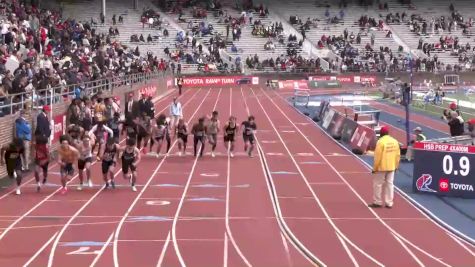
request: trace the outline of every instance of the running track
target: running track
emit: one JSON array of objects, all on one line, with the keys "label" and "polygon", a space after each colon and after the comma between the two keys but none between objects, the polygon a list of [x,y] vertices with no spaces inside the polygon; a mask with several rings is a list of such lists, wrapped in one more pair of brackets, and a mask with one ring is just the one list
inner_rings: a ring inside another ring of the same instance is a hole
[{"label": "running track", "polygon": [[[309,118],[300,115],[276,92],[258,88],[243,88],[188,89],[181,98],[186,119],[192,124],[198,117],[209,114],[215,109],[219,111],[222,124],[231,113],[243,121],[248,114],[255,114],[258,125],[258,148],[253,159],[242,154],[242,140],[238,137],[235,159],[228,158],[220,134],[216,158],[210,158],[208,143],[203,158],[193,158],[192,153],[192,138],[188,138],[188,156],[177,157],[174,143],[170,155],[157,158],[144,156],[139,166],[138,192],[132,192],[117,170],[119,187],[114,191],[95,187],[78,193],[73,186],[65,197],[56,193],[58,187],[45,188],[37,195],[31,183],[26,185],[22,196],[0,195],[0,250],[0,266],[75,266],[310,266],[314,265],[341,266],[475,266],[475,247],[459,239],[440,227],[400,196],[396,195],[394,209],[370,210],[365,204],[371,201],[371,174],[364,164],[312,124]],[[172,95],[156,103],[156,110],[166,110]],[[93,164],[93,179],[97,184],[101,182],[99,164]],[[57,184],[60,176],[52,174],[49,180]],[[49,171],[57,172],[57,165]]]}]

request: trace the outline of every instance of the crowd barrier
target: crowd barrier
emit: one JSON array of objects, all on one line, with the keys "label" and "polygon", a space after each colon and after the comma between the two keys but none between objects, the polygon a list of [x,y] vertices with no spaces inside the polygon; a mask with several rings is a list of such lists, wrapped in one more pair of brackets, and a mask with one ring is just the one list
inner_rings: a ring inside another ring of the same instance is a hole
[{"label": "crowd barrier", "polygon": [[346,144],[349,145],[352,151],[357,154],[363,154],[370,150],[374,150],[377,139],[375,131],[371,128],[364,125],[359,124],[350,117],[348,117],[334,109],[330,105],[328,101],[322,101],[319,109],[314,120],[318,121],[322,128],[330,134],[334,138],[341,141]]}]

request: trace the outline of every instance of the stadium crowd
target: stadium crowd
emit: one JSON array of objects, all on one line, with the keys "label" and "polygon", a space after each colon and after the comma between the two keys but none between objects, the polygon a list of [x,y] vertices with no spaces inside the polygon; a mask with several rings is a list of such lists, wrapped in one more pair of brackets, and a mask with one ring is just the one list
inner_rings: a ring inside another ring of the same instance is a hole
[{"label": "stadium crowd", "polygon": [[1,82],[0,97],[4,103],[10,101],[17,102],[21,100],[13,95],[24,93],[41,96],[46,92],[40,90],[53,87],[59,88],[55,93],[62,94],[71,85],[76,84],[81,91],[88,82],[117,77],[121,77],[127,74],[149,72],[157,70],[164,70],[169,66],[152,54],[142,55],[138,48],[130,49],[111,38],[119,32],[112,28],[109,34],[100,34],[91,26],[92,22],[82,23],[70,18],[62,18],[61,13],[54,10],[38,9],[34,6],[23,5],[16,1],[3,3],[6,16],[1,20],[0,73]]}]

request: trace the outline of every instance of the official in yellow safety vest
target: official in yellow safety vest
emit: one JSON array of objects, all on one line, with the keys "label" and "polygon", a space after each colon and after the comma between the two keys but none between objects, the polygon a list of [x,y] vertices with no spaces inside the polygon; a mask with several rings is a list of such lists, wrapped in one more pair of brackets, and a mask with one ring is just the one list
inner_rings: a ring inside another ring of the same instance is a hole
[{"label": "official in yellow safety vest", "polygon": [[[397,140],[389,135],[389,127],[385,126],[380,129],[380,137],[376,145],[374,153],[373,182],[373,202],[367,206],[374,208],[380,208],[385,204],[385,208],[392,208],[394,195],[394,184],[393,184],[395,172],[399,167],[400,159],[400,147]],[[384,204],[383,202],[383,187],[384,188]]]}]

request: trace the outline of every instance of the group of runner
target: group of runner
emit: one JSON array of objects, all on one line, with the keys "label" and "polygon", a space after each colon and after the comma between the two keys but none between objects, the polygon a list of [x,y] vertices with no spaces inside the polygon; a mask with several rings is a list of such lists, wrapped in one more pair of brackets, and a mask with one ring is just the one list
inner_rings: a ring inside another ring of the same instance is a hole
[{"label": "group of runner", "polygon": [[[229,157],[234,157],[234,144],[239,131],[241,129],[244,142],[244,149],[251,158],[255,143],[255,132],[257,128],[254,116],[250,116],[239,125],[236,118],[231,115],[221,130],[218,111],[213,111],[211,115],[202,117],[189,129],[187,124],[181,116],[174,116],[168,117],[162,113],[156,118],[151,118],[149,114],[143,114],[130,122],[120,121],[120,113],[116,112],[109,116],[97,116],[93,122],[84,124],[70,124],[67,129],[67,133],[59,138],[60,144],[58,150],[57,162],[60,166],[61,186],[60,193],[65,194],[68,189],[67,185],[74,175],[74,166],[77,165],[79,182],[77,189],[82,190],[84,185],[93,187],[91,167],[95,160],[100,161],[102,165],[102,177],[106,188],[115,188],[115,170],[120,160],[123,178],[128,180],[133,191],[136,191],[137,167],[141,159],[141,154],[147,154],[147,147],[149,145],[150,155],[160,156],[163,142],[167,143],[165,155],[168,155],[171,145],[171,133],[173,133],[173,138],[177,140],[179,157],[186,154],[189,133],[193,135],[194,156],[202,157],[207,143],[211,144],[211,157],[216,157],[215,151],[218,143],[218,134],[223,130],[223,138]],[[14,139],[11,143],[1,149],[1,163],[6,163],[7,170],[9,177],[16,180],[17,187],[16,194],[21,194],[20,189],[22,180],[21,169],[21,155],[25,152],[21,140]],[[48,179],[48,171],[51,158],[47,140],[35,139],[35,167],[34,172],[38,193]],[[120,127],[127,136],[124,146],[119,145]],[[152,151],[156,144],[156,154]],[[97,155],[93,154],[97,146]]]}]

